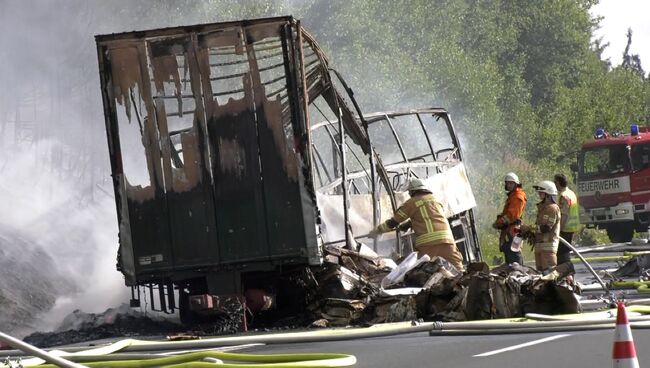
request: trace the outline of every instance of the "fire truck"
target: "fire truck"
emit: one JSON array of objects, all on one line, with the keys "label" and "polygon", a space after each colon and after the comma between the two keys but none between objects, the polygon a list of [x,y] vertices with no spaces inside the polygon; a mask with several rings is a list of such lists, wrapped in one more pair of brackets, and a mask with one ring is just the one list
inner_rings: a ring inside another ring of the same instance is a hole
[{"label": "fire truck", "polygon": [[605,229],[612,242],[626,242],[632,239],[634,231],[647,231],[650,221],[650,127],[642,127],[631,125],[629,133],[616,133],[610,134],[601,128],[597,129],[593,139],[583,144],[579,153],[576,169],[576,179],[580,208],[580,222],[590,228]]}]

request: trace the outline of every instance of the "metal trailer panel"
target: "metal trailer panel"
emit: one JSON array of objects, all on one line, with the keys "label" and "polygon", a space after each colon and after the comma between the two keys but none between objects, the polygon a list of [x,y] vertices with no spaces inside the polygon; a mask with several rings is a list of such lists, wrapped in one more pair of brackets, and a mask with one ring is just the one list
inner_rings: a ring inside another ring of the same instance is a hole
[{"label": "metal trailer panel", "polygon": [[[306,148],[304,115],[300,113],[304,83],[300,82],[301,52],[295,45],[298,30],[292,18],[277,18],[264,20],[139,32],[97,37],[98,52],[107,130],[120,228],[120,266],[129,286],[167,272],[205,266],[215,270],[227,264],[279,260],[306,263],[310,245],[316,245],[315,200],[311,183],[311,170]],[[137,123],[140,127],[141,143],[146,154],[146,171],[149,181],[134,185],[129,182],[130,173],[123,172],[124,162],[133,158],[123,156],[123,135]],[[275,81],[265,80],[262,72],[272,69],[258,66],[257,52],[264,53],[265,43],[281,43],[281,74]],[[218,74],[232,65],[244,65],[246,70],[234,75]],[[268,96],[276,81],[282,87],[279,93]]]}]

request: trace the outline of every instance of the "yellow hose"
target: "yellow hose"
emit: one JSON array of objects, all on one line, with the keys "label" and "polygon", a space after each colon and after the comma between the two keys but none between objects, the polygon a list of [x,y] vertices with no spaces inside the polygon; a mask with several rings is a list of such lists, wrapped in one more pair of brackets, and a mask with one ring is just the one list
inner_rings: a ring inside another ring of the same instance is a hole
[{"label": "yellow hose", "polygon": [[[590,263],[595,262],[604,262],[623,261],[627,261],[633,258],[635,255],[626,255],[620,256],[605,256],[585,257],[585,260]],[[535,261],[525,261],[525,265],[533,267],[535,266]],[[582,262],[579,258],[575,257],[571,258],[571,262],[576,263]],[[492,266],[490,269],[500,267],[500,265],[496,266]]]},{"label": "yellow hose", "polygon": [[638,293],[650,293],[650,281],[615,281],[611,283],[614,288],[623,289],[636,289]]},{"label": "yellow hose", "polygon": [[[213,350],[185,353],[172,356],[158,357],[147,359],[117,360],[109,361],[111,354],[135,346],[148,346],[156,343],[149,341],[142,341],[130,339],[125,339],[106,346],[84,350],[73,353],[60,350],[53,350],[48,352],[48,356],[59,357],[65,357],[73,361],[75,357],[83,357],[85,361],[81,367],[104,367],[127,368],[160,366],[177,367],[202,367],[206,364],[215,364],[200,361],[209,358],[240,363],[220,363],[220,367],[274,367],[278,368],[285,367],[344,367],[356,364],[356,359],[354,355],[327,353],[299,354],[250,354],[230,353]],[[57,367],[57,365],[45,364],[45,360],[38,358],[31,358],[21,361],[22,367]],[[176,342],[167,342],[161,343],[172,349],[179,346],[182,341]],[[254,364],[244,364],[240,362],[250,362]],[[196,340],[202,342],[206,340]]]},{"label": "yellow hose", "polygon": [[[587,320],[601,320],[611,318],[615,318],[617,313],[617,308],[605,310],[584,313],[557,315],[546,315],[531,313],[525,314],[527,319],[540,321],[564,321]],[[650,306],[644,305],[632,305],[626,306],[626,310],[630,319],[640,316],[650,314]]]},{"label": "yellow hose", "polygon": [[[257,368],[311,367],[344,367],[356,364],[356,357],[352,355],[328,353],[304,354],[250,354],[228,353],[216,351],[201,351],[165,357],[148,359],[88,362],[83,365],[90,367],[130,368],[153,367],[202,367],[206,366],[215,367],[214,363],[202,361],[207,358],[212,358],[220,360],[240,363],[219,363],[218,367],[231,368]],[[55,364],[38,365],[43,368],[56,368]],[[247,361],[253,364],[240,364]]]},{"label": "yellow hose", "polygon": [[[140,348],[134,350],[148,350],[163,345],[166,350],[185,348],[190,341],[166,342],[144,341],[125,339],[110,345],[72,353],[63,351],[49,351],[50,354],[66,357],[73,361],[75,357],[83,357],[91,362],[82,364],[89,367],[105,367],[128,368],[158,366],[181,367],[202,367],[215,364],[203,361],[207,358],[228,361],[220,366],[227,367],[335,367],[349,366],[356,363],[356,359],[353,355],[337,354],[236,354],[212,350],[161,357],[146,359],[141,357],[130,360],[110,360],[113,353],[131,348]],[[616,309],[606,311],[557,316],[532,315],[528,318],[508,318],[484,321],[472,321],[444,323],[444,328],[448,329],[491,328],[487,326],[509,330],[513,327],[525,327],[529,328],[542,327],[563,321],[568,323],[580,321],[602,321],[615,318]],[[433,330],[436,323],[428,322],[415,325],[410,322],[399,322],[383,324],[362,328],[348,328],[279,334],[275,336],[290,336],[296,341],[309,341],[316,336],[327,337],[337,341],[343,335],[353,338],[360,338],[372,336],[387,336],[393,333],[404,333],[405,329],[412,332]],[[205,347],[207,342],[214,346],[221,343],[233,343],[233,337],[195,340]],[[53,365],[42,365],[44,361],[37,358],[22,360],[23,366],[53,367]],[[650,314],[650,306],[637,305],[626,308],[631,313]],[[650,282],[625,282],[616,284],[624,286],[643,286],[647,289]],[[271,338],[274,334],[264,335],[247,336],[248,339],[256,339]],[[648,317],[640,317],[632,316],[631,319],[646,321]],[[238,338],[234,338],[238,342],[244,343]],[[507,329],[503,325],[511,325]],[[243,364],[248,362],[253,364]]]},{"label": "yellow hose", "polygon": [[[585,257],[585,259],[589,262],[602,262],[623,261],[627,261],[633,258],[633,256],[629,255],[624,255],[622,256],[605,256]],[[580,258],[571,258],[571,262],[575,263],[580,262]]]},{"label": "yellow hose", "polygon": [[635,256],[646,255],[650,254],[650,251],[624,251],[623,255],[624,254],[626,256]]}]

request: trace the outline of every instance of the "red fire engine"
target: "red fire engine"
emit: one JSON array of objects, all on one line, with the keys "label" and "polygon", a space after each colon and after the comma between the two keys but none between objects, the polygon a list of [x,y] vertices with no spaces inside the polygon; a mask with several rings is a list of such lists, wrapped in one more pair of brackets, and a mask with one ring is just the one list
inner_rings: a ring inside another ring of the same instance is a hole
[{"label": "red fire engine", "polygon": [[631,240],[634,230],[646,231],[650,222],[650,128],[632,125],[629,133],[625,134],[619,133],[609,134],[602,128],[597,129],[593,140],[584,143],[578,156],[577,175],[577,185],[580,208],[580,222],[591,228],[595,227],[606,230],[612,242],[626,242]]}]

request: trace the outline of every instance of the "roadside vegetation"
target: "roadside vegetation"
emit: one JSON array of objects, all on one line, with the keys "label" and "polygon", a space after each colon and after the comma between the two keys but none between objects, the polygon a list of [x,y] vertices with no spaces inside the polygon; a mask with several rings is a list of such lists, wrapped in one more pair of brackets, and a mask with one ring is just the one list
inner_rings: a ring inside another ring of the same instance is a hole
[{"label": "roadside vegetation", "polygon": [[[537,197],[531,186],[538,181],[552,179],[553,173],[562,172],[572,179],[570,167],[582,142],[592,137],[596,128],[601,127],[611,132],[628,131],[630,124],[650,125],[650,82],[638,56],[628,52],[634,34],[620,34],[629,41],[621,64],[613,64],[601,56],[607,45],[593,36],[600,22],[588,12],[598,1],[592,0],[530,2],[523,0],[445,0],[427,1],[307,0],[298,2],[279,0],[251,0],[244,5],[224,0],[213,0],[201,2],[166,1],[121,2],[103,6],[132,8],[125,16],[136,17],[144,11],[147,19],[167,20],[175,24],[220,21],[233,19],[291,14],[302,20],[305,27],[314,35],[331,59],[331,65],[345,76],[363,110],[367,112],[422,107],[443,107],[449,110],[461,137],[478,206],[479,233],[485,257],[488,262],[499,255],[496,231],[489,227],[504,203],[503,175],[511,170],[518,174],[528,195],[528,203],[525,220],[533,222]],[[606,242],[608,237],[601,231],[585,230],[576,238],[580,246]],[[138,29],[162,24],[142,24]]]},{"label": "roadside vegetation", "polygon": [[[593,37],[599,21],[588,12],[597,1],[544,1],[533,6],[527,1],[428,1],[372,2],[351,0],[343,2],[315,2],[304,10],[305,24],[328,50],[333,66],[343,72],[365,111],[426,106],[446,107],[451,113],[466,151],[470,177],[477,200],[480,237],[485,259],[489,262],[499,255],[497,232],[489,226],[504,203],[503,174],[513,170],[521,178],[528,196],[525,221],[533,222],[537,197],[531,186],[538,181],[552,179],[553,173],[562,172],[572,179],[570,167],[582,142],[592,137],[595,129],[600,126],[611,132],[628,131],[630,124],[650,125],[650,83],[638,56],[628,52],[634,34],[620,34],[629,41],[621,65],[615,65],[601,56],[606,45]],[[578,244],[587,245],[607,242],[607,236],[602,231],[584,230],[576,239]]]},{"label": "roadside vegetation", "polygon": [[[428,1],[295,0],[157,0],[129,1],[73,0],[53,8],[37,7],[31,10],[36,20],[40,14],[63,19],[81,19],[85,21],[58,21],[52,29],[66,34],[57,43],[57,50],[73,56],[74,63],[63,63],[70,80],[86,86],[90,101],[77,105],[95,106],[94,118],[99,125],[102,119],[95,69],[96,56],[90,35],[161,27],[293,14],[314,35],[331,59],[331,66],[343,73],[365,112],[421,107],[443,107],[449,110],[461,137],[477,202],[480,237],[487,260],[498,254],[495,231],[489,226],[504,203],[503,174],[515,171],[522,180],[529,199],[525,219],[532,222],[537,198],[531,187],[536,182],[552,178],[553,173],[562,172],[571,178],[570,166],[581,143],[592,137],[595,128],[602,127],[611,132],[628,130],[631,123],[650,126],[650,83],[638,57],[626,50],[621,64],[603,60],[602,54],[607,45],[593,36],[600,22],[588,13],[597,0],[531,2],[527,0],[439,0]],[[580,238],[584,244],[607,240],[601,232],[587,231]],[[7,52],[5,65],[17,67],[26,63],[19,58],[13,65]],[[634,34],[617,35],[633,44]]]}]

